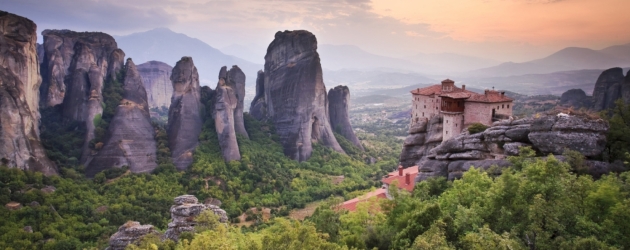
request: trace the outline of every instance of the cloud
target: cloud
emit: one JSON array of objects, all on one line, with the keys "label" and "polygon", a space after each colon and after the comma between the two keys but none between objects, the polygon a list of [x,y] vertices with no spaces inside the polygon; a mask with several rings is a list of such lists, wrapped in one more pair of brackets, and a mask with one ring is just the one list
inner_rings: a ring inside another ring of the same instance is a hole
[{"label": "cloud", "polygon": [[158,7],[154,7],[153,1],[142,0],[138,1],[126,1],[82,0],[78,1],[72,0],[46,0],[45,2],[38,0],[3,0],[3,9],[16,14],[24,16],[34,21],[42,28],[72,29],[90,31],[115,31],[124,32],[163,26],[174,24],[177,20],[162,8]]}]

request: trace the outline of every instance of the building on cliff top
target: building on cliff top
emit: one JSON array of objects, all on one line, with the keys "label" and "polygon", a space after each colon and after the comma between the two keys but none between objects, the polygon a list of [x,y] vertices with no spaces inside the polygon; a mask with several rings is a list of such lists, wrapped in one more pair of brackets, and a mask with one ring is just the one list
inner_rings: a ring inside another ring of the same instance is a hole
[{"label": "building on cliff top", "polygon": [[359,197],[352,199],[348,200],[341,204],[340,209],[344,209],[350,211],[355,211],[358,204],[373,199],[394,199],[389,193],[389,186],[396,182],[397,186],[400,190],[405,190],[409,192],[413,191],[415,184],[414,180],[418,172],[418,166],[413,166],[408,168],[404,168],[400,165],[397,170],[389,173],[382,178],[381,182],[383,183],[382,187]]},{"label": "building on cliff top", "polygon": [[505,96],[505,92],[501,92],[493,90],[485,90],[483,94],[479,94],[465,89],[465,84],[460,88],[456,86],[454,81],[447,79],[438,84],[410,91],[413,97],[412,104],[412,114],[411,125],[420,122],[425,122],[429,119],[438,114],[443,114],[443,142],[460,133],[462,129],[473,123],[480,123],[489,126],[495,121],[509,118],[512,114],[512,99]]}]

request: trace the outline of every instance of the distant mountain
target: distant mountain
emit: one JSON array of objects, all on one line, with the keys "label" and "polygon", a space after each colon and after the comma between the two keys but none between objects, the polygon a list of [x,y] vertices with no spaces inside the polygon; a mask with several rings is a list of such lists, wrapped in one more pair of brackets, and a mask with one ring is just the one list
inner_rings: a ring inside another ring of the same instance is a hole
[{"label": "distant mountain", "polygon": [[501,77],[531,74],[545,74],[554,72],[579,70],[588,69],[597,69],[601,70],[613,67],[626,67],[630,66],[630,45],[622,45],[620,46],[614,46],[601,50],[595,50],[584,48],[571,47],[563,49],[551,55],[544,58],[522,63],[516,63],[510,62],[501,64],[497,66],[471,71],[462,75],[469,77]]},{"label": "distant mountain", "polygon": [[403,71],[417,71],[422,70],[422,65],[416,64],[407,60],[373,54],[353,45],[338,45],[322,44],[318,46],[318,52],[320,56],[323,69],[334,70],[339,70],[343,69],[348,70],[384,68],[396,69]]},{"label": "distant mountain", "polygon": [[409,73],[394,72],[382,70],[345,70],[324,70],[323,75],[324,81],[327,87],[331,88],[338,85],[346,85],[350,87],[351,97],[364,95],[364,93],[377,89],[381,90],[401,88],[407,86],[419,84],[434,84],[439,82],[435,80],[422,75],[418,73],[408,72]]},{"label": "distant mountain", "polygon": [[226,54],[235,56],[251,62],[263,65],[264,63],[264,57],[266,53],[266,48],[262,47],[262,48],[253,49],[254,46],[247,46],[239,44],[233,44],[219,49]]},{"label": "distant mountain", "polygon": [[413,56],[405,57],[404,59],[420,65],[426,65],[429,67],[425,70],[429,70],[434,74],[441,74],[459,72],[469,71],[488,67],[495,66],[501,63],[500,61],[489,59],[471,56],[449,53],[421,53]]},{"label": "distant mountain", "polygon": [[200,40],[180,33],[177,33],[165,28],[159,28],[144,32],[136,33],[124,36],[115,37],[119,47],[123,49],[127,57],[131,57],[135,62],[142,63],[153,60],[160,61],[173,65],[184,56],[191,56],[198,70],[201,84],[215,87],[220,68],[226,66],[238,65],[243,70],[246,75],[247,83],[253,90],[255,85],[256,72],[262,68],[262,65],[253,63],[237,57],[225,54]]}]

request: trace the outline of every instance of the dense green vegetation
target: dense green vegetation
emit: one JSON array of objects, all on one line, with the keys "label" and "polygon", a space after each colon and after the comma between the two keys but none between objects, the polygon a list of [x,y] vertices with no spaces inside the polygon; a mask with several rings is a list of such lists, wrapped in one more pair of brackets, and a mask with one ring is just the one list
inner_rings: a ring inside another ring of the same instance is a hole
[{"label": "dense green vegetation", "polygon": [[233,226],[213,224],[191,238],[170,246],[153,239],[145,239],[136,249],[282,249],[616,249],[630,249],[630,189],[630,173],[606,175],[596,180],[587,175],[576,175],[569,164],[561,162],[551,156],[547,158],[532,158],[535,154],[530,148],[523,148],[523,156],[509,158],[514,167],[503,169],[502,175],[495,177],[487,173],[473,168],[464,174],[462,179],[450,182],[442,178],[432,179],[419,183],[411,194],[393,187],[389,189],[395,199],[361,203],[356,211],[351,213],[336,209],[339,199],[333,197],[323,204],[304,223],[277,218],[254,232],[244,232]]}]

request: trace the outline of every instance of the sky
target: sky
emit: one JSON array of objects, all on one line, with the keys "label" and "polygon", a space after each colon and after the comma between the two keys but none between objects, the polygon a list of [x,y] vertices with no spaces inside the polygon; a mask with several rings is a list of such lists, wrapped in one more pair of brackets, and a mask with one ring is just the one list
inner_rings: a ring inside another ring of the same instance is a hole
[{"label": "sky", "polygon": [[163,27],[201,40],[216,48],[221,48],[236,44],[245,46],[253,50],[265,50],[276,31],[285,30],[305,29],[315,33],[320,44],[355,45],[371,53],[395,57],[404,57],[422,53],[455,53],[505,61],[520,62],[540,58],[566,47],[581,47],[600,49],[613,45],[630,43],[630,17],[627,13],[628,0],[309,0],[70,0],[0,0],[0,9],[24,16],[36,22],[40,32],[44,29],[69,29],[79,31],[100,31],[115,35],[123,35]]}]

